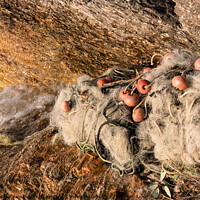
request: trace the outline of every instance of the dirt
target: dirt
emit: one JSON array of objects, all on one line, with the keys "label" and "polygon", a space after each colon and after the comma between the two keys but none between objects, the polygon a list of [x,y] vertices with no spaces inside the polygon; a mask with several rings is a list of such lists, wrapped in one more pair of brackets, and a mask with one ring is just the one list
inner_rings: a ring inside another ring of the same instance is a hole
[{"label": "dirt", "polygon": [[0,151],[0,165],[1,169],[0,174],[0,178],[1,182],[0,187],[0,199],[11,199],[15,197],[17,199],[129,199],[134,198],[147,199],[150,194],[150,192],[138,176],[139,175],[127,175],[120,177],[118,173],[114,171],[99,158],[94,152],[86,151],[84,155],[76,146],[67,146],[60,142],[55,144],[51,144],[51,141],[56,131],[52,128],[47,127],[47,128],[40,132],[37,137],[29,142],[24,146],[15,146],[5,147],[1,146]]}]

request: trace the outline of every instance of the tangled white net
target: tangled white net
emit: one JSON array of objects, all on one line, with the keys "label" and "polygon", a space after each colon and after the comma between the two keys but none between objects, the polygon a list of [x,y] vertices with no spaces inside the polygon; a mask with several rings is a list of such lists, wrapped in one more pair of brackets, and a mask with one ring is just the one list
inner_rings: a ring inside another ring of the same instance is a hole
[{"label": "tangled white net", "polygon": [[[200,163],[200,87],[200,72],[193,69],[193,65],[197,57],[187,50],[174,50],[161,66],[141,75],[136,72],[136,78],[131,80],[130,76],[136,71],[125,69],[110,69],[101,77],[110,76],[115,79],[117,75],[122,77],[120,81],[111,83],[102,88],[96,86],[97,80],[85,75],[81,76],[77,81],[77,83],[69,86],[61,92],[57,100],[51,115],[51,125],[57,126],[66,144],[71,145],[76,143],[80,148],[84,149],[90,147],[97,152],[102,159],[122,171],[132,171],[137,166],[138,158],[142,156],[144,150],[153,149],[155,156],[159,161],[170,160],[176,160],[188,165]],[[152,83],[150,92],[145,95],[140,95],[141,103],[146,109],[147,117],[140,123],[133,122],[131,117],[132,109],[122,103],[119,97],[120,91],[126,87],[133,80],[137,81],[140,78],[144,78]],[[189,85],[184,91],[180,91],[172,87],[171,80],[175,75],[180,73],[187,78]],[[61,111],[61,105],[63,101],[71,101],[72,109],[68,114]],[[87,96],[82,95],[81,91],[87,91]]]},{"label": "tangled white net", "polygon": [[[129,133],[128,129],[122,126],[125,122],[126,119],[130,121],[130,109],[120,103],[119,97],[119,92],[121,87],[115,88],[110,89],[110,92],[106,91],[105,90],[106,94],[102,93],[101,88],[95,86],[95,80],[90,83],[91,77],[84,75],[78,79],[77,84],[71,85],[64,90],[62,90],[54,107],[51,118],[51,124],[58,127],[60,132],[61,133],[66,144],[71,145],[77,143],[81,148],[85,147],[90,144],[97,147],[99,142],[97,141],[102,141],[103,145],[105,148],[101,154],[109,154],[109,161],[106,162],[114,162],[119,168],[123,170],[126,165],[130,165],[131,161],[131,149],[129,141]],[[65,113],[61,111],[61,103],[69,99],[72,103],[72,109],[69,113]],[[80,91],[87,91],[88,95],[86,100],[84,100],[82,95],[80,95]]]},{"label": "tangled white net", "polygon": [[[155,156],[157,159],[162,161],[167,160],[174,160],[181,161],[185,164],[195,164],[200,162],[200,87],[199,89],[200,81],[200,72],[192,69],[195,67],[193,65],[197,57],[190,52],[185,50],[174,50],[174,56],[170,59],[168,59],[166,63],[156,71],[146,75],[146,79],[152,80],[156,77],[161,76],[155,80],[152,86],[151,91],[147,99],[147,103],[150,108],[149,114],[147,119],[140,123],[137,129],[138,136],[142,139],[153,142]],[[167,73],[172,69],[176,70],[181,69],[188,81],[189,86],[184,91],[180,91],[171,86],[171,79],[175,73]]]}]

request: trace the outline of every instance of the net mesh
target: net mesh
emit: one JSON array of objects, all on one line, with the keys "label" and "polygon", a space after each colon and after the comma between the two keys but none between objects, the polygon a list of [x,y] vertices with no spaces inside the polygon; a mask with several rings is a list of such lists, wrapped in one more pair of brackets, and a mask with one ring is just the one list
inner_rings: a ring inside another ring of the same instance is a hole
[{"label": "net mesh", "polygon": [[[57,126],[62,137],[66,144],[71,145],[76,144],[82,149],[89,148],[97,152],[100,157],[106,162],[111,163],[113,167],[126,172],[138,167],[138,162],[144,155],[146,150],[153,150],[156,159],[160,161],[171,160],[176,160],[188,165],[200,163],[200,110],[199,103],[200,91],[199,87],[200,81],[200,76],[199,72],[194,70],[193,64],[197,58],[194,54],[186,50],[174,50],[168,57],[163,59],[160,67],[140,75],[135,69],[127,69],[113,68],[108,70],[100,77],[93,79],[86,75],[79,77],[76,84],[70,85],[61,92],[58,98],[51,115],[51,125]],[[127,106],[119,99],[119,94],[122,89],[134,89],[136,81],[141,78],[145,79],[151,82],[151,89],[149,93],[144,95],[138,93],[141,100],[139,105],[133,108]],[[172,87],[171,80],[176,74],[185,76],[187,78],[189,85],[184,91],[180,91]],[[131,114],[138,106],[145,107],[146,115],[146,119],[139,123],[132,121]],[[109,76],[114,79],[120,76],[121,80],[106,84],[104,87],[96,87],[98,79]],[[70,101],[72,106],[71,112],[67,113],[62,112],[61,105],[63,101]],[[131,79],[132,74],[136,74],[136,78]],[[82,94],[87,91],[87,96]]]}]

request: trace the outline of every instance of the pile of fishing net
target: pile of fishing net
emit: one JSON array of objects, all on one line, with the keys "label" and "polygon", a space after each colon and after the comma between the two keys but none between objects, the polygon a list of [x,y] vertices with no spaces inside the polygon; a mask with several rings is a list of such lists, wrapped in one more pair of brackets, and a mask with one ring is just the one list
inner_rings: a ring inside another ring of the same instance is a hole
[{"label": "pile of fishing net", "polygon": [[[108,70],[100,77],[96,78],[92,78],[86,75],[79,77],[76,84],[73,84],[62,90],[57,100],[51,115],[51,125],[58,127],[60,135],[67,145],[71,145],[75,144],[84,151],[89,148],[97,153],[103,161],[111,164],[114,169],[118,169],[122,173],[131,173],[142,163],[151,156],[145,156],[149,152],[153,152],[153,157],[161,163],[168,161],[176,161],[185,165],[191,165],[200,163],[200,72],[198,69],[199,58],[191,52],[186,50],[174,50],[164,56],[160,65],[156,67],[153,61],[157,55],[153,56],[150,64],[139,73],[135,67],[130,69],[114,68]],[[184,77],[184,88],[172,87],[172,78],[177,77]],[[135,96],[133,104],[127,103],[126,99],[122,100],[120,93],[124,88],[126,96]],[[147,83],[139,87],[141,80]]]}]

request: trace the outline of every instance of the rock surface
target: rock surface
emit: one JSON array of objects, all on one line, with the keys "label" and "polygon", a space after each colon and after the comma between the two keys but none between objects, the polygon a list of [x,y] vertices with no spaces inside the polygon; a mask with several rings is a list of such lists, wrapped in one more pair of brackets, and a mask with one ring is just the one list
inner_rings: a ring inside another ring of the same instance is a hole
[{"label": "rock surface", "polygon": [[[177,14],[179,22],[180,22],[183,32],[188,35],[191,39],[191,41],[189,42],[193,43],[199,47],[200,47],[199,33],[200,31],[200,11],[199,13],[200,7],[200,2],[197,0],[190,0],[186,1],[180,0],[175,0],[176,4],[175,9],[175,13]],[[198,52],[199,54],[199,48],[197,48]]]},{"label": "rock surface", "polygon": [[175,0],[177,1],[167,0],[151,1],[143,0],[131,1],[107,0],[97,0],[93,1],[87,0],[74,0],[70,1],[54,0],[39,1],[33,0],[4,0],[0,2],[1,13],[0,18],[0,82],[2,87],[10,83],[19,83],[49,88],[54,88],[53,84],[68,83],[76,80],[78,74],[85,73],[96,76],[107,68],[115,66],[129,67],[133,64],[140,63],[143,56],[149,58],[155,53],[164,53],[175,48],[187,48],[199,54],[200,49],[198,36],[199,24],[199,2]]}]

